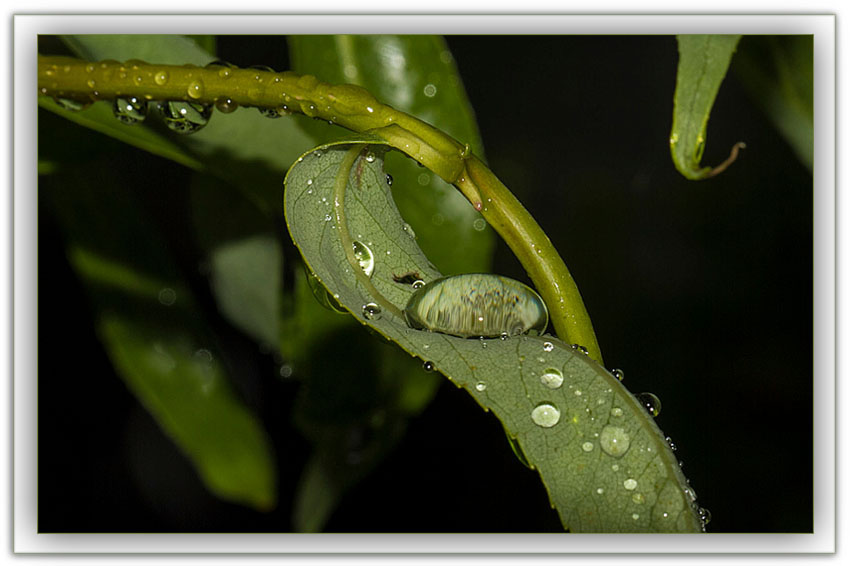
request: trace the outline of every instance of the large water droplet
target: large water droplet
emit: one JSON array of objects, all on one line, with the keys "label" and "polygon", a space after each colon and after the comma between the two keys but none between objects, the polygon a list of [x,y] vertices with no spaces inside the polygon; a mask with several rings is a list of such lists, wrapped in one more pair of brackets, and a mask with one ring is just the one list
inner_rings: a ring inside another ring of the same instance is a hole
[{"label": "large water droplet", "polygon": [[146,117],[148,105],[146,101],[135,97],[117,97],[113,104],[113,115],[121,122],[128,125],[133,125],[142,122]]},{"label": "large water droplet", "polygon": [[544,428],[549,428],[554,426],[560,421],[560,412],[554,405],[547,403],[541,403],[532,410],[531,417],[534,423]]},{"label": "large water droplet", "polygon": [[370,277],[374,271],[375,263],[373,254],[370,248],[361,242],[355,240],[353,243],[354,255],[365,274]]},{"label": "large water droplet", "polygon": [[621,427],[606,425],[602,430],[600,436],[600,445],[603,451],[610,456],[618,458],[623,456],[628,450],[630,446],[630,438],[627,432]]},{"label": "large water droplet", "polygon": [[636,395],[637,400],[642,404],[653,417],[657,417],[660,413],[661,407],[661,403],[658,397],[651,393],[647,392],[644,392]]},{"label": "large water droplet", "polygon": [[212,106],[189,102],[179,101],[167,101],[159,105],[159,109],[167,126],[172,130],[180,134],[190,134],[198,131],[208,124],[212,111]]},{"label": "large water droplet", "polygon": [[557,389],[563,384],[564,378],[562,373],[558,370],[554,368],[549,368],[541,375],[540,380],[543,385],[550,389]]},{"label": "large water droplet", "polygon": [[382,312],[380,306],[373,302],[369,302],[362,306],[362,310],[364,317],[368,320],[377,320],[381,318]]}]

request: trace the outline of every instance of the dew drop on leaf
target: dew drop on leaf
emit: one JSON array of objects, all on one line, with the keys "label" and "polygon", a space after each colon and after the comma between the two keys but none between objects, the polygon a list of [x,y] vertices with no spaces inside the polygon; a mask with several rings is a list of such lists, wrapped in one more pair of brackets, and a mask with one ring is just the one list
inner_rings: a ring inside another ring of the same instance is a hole
[{"label": "dew drop on leaf", "polygon": [[362,306],[362,310],[364,317],[368,320],[377,320],[381,318],[382,312],[381,308],[377,304],[373,302],[369,302]]},{"label": "dew drop on leaf", "polygon": [[629,450],[630,444],[630,438],[627,432],[621,427],[611,425],[607,425],[601,430],[600,441],[600,445],[603,451],[610,456],[618,458],[623,456]]},{"label": "dew drop on leaf", "polygon": [[540,376],[541,383],[549,389],[558,389],[563,384],[564,378],[562,373],[558,370],[554,368],[549,368]]},{"label": "dew drop on leaf", "polygon": [[550,428],[556,425],[560,419],[560,412],[554,405],[547,403],[541,403],[534,408],[531,413],[532,421],[539,426],[545,428]]},{"label": "dew drop on leaf", "polygon": [[356,240],[354,240],[352,244],[354,249],[354,256],[361,268],[367,276],[371,277],[375,266],[374,256],[370,248],[366,245]]}]

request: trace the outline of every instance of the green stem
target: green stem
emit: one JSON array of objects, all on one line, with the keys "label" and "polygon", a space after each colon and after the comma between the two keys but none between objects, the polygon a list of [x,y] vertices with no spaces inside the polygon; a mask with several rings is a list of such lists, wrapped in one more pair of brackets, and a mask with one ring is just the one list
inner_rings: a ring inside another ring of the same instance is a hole
[{"label": "green stem", "polygon": [[298,113],[335,123],[355,132],[372,134],[411,157],[460,190],[514,251],[549,307],[553,327],[562,340],[584,346],[592,358],[602,364],[602,358],[591,323],[576,286],[563,261],[538,224],[510,192],[480,160],[471,154],[468,147],[427,123],[379,102],[362,87],[347,84],[333,85],[320,81],[314,76],[217,66],[197,67],[150,64],[140,61],[106,61],[94,63],[66,57],[38,56],[38,88],[41,95],[87,101],[133,96],[149,100],[181,100],[205,104],[223,103],[275,109],[282,113]]}]

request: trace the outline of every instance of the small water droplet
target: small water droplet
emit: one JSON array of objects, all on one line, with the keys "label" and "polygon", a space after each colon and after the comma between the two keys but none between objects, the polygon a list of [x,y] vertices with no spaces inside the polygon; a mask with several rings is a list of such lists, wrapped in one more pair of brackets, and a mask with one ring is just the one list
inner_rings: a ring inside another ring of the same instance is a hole
[{"label": "small water droplet", "polygon": [[611,369],[611,372],[621,383],[624,379],[625,375],[623,370],[614,368],[616,369]]},{"label": "small water droplet", "polygon": [[437,87],[433,84],[430,83],[424,86],[423,92],[426,96],[430,98],[435,96],[437,92]]},{"label": "small water droplet", "polygon": [[476,383],[475,388],[477,391],[481,392],[485,391],[487,387],[486,383],[480,381]]},{"label": "small water droplet", "polygon": [[142,122],[146,117],[148,105],[146,101],[135,97],[117,97],[113,103],[113,114],[119,121],[127,125],[133,125]]},{"label": "small water droplet", "polygon": [[487,225],[486,221],[482,218],[476,218],[473,222],[473,226],[474,230],[479,231],[479,232],[484,230],[485,229]]},{"label": "small water droplet", "polygon": [[374,271],[375,263],[374,256],[370,248],[357,240],[353,241],[354,255],[365,274],[370,277]]},{"label": "small water droplet", "polygon": [[561,387],[564,381],[563,374],[558,370],[554,368],[547,368],[540,378],[541,383],[549,389],[557,389]]},{"label": "small water droplet", "polygon": [[154,81],[157,85],[162,86],[166,85],[169,79],[169,74],[167,70],[160,70],[155,73],[154,77]]},{"label": "small water droplet", "polygon": [[644,392],[635,396],[638,400],[647,410],[653,417],[657,417],[660,413],[661,409],[661,403],[657,396],[648,392]]},{"label": "small water droplet", "polygon": [[554,405],[547,403],[541,403],[534,408],[531,413],[531,417],[534,423],[544,428],[550,428],[556,425],[560,419],[560,412]]},{"label": "small water droplet", "polygon": [[616,471],[615,472],[619,470],[619,465],[617,464],[613,464],[611,467],[612,471]]},{"label": "small water droplet", "polygon": [[638,520],[640,516],[638,513],[633,513],[632,516],[633,520]]},{"label": "small water droplet", "polygon": [[215,108],[220,112],[226,114],[232,113],[237,109],[239,105],[229,97],[220,97],[215,100]]},{"label": "small water droplet", "polygon": [[642,504],[645,502],[645,498],[644,494],[640,493],[634,493],[632,496],[632,501],[637,504]]},{"label": "small water droplet", "polygon": [[629,449],[630,445],[630,435],[621,427],[607,425],[601,430],[600,441],[600,445],[603,451],[610,456],[618,458],[623,456]]},{"label": "small water droplet", "polygon": [[674,452],[678,449],[676,445],[670,436],[666,436],[665,439],[670,449]]},{"label": "small water droplet", "polygon": [[414,289],[419,289],[425,285],[424,281],[420,279],[419,279],[412,282],[411,287]]},{"label": "small water droplet", "polygon": [[416,239],[416,235],[413,229],[408,223],[404,223],[402,229],[406,232],[414,239]]},{"label": "small water droplet", "polygon": [[618,407],[614,407],[611,411],[611,415],[615,417],[619,417],[623,415],[623,411],[622,408]]},{"label": "small water droplet", "polygon": [[194,99],[198,99],[202,97],[205,91],[204,84],[200,79],[196,79],[191,81],[187,88],[187,94],[190,98]]},{"label": "small water droplet", "polygon": [[632,478],[627,478],[623,483],[624,488],[627,490],[632,491],[632,490],[636,489],[638,484],[636,480]]},{"label": "small water droplet", "polygon": [[589,441],[587,441],[582,444],[582,450],[586,452],[591,452],[593,449],[593,443]]},{"label": "small water droplet", "polygon": [[546,352],[550,352],[554,349],[554,345],[550,342],[549,343],[548,341],[543,343],[543,350]]},{"label": "small water droplet", "polygon": [[375,155],[374,153],[370,151],[365,156],[365,161],[369,163],[373,163],[375,160]]},{"label": "small water droplet", "polygon": [[388,186],[392,186],[393,182],[393,178],[390,174],[386,174],[386,182]]},{"label": "small water droplet", "polygon": [[679,138],[678,133],[674,133],[670,136],[669,141],[670,142],[668,143],[673,144],[677,143]]},{"label": "small water droplet", "polygon": [[382,312],[381,308],[377,304],[373,302],[369,302],[362,306],[362,312],[364,317],[368,320],[378,320],[381,318]]},{"label": "small water droplet", "polygon": [[699,507],[698,511],[697,511],[703,525],[703,529],[711,520],[711,514],[708,509],[703,507]]},{"label": "small water droplet", "polygon": [[167,101],[158,105],[164,121],[169,129],[180,134],[191,134],[198,131],[207,125],[212,113],[212,106],[182,101]]},{"label": "small water droplet", "polygon": [[575,350],[579,350],[581,352],[586,355],[589,355],[587,348],[578,344],[573,344],[572,343],[571,348]]},{"label": "small water droplet", "polygon": [[424,371],[429,372],[433,372],[435,369],[435,365],[434,363],[430,361],[426,361],[425,363],[424,361],[423,367]]}]

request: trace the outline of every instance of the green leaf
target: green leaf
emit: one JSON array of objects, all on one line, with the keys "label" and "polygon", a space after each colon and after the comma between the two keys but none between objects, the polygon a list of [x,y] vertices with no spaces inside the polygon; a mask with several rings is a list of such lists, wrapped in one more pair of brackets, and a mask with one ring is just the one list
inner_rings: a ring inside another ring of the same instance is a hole
[{"label": "green leaf", "polygon": [[708,119],[718,91],[726,73],[740,37],[736,35],[678,35],[679,59],[674,104],[673,123],[670,139],[671,154],[677,170],[689,180],[701,180],[715,175],[726,169],[736,158],[742,143],[734,145],[729,159],[715,167],[701,167],[700,163],[706,142],[706,131]]},{"label": "green leaf", "polygon": [[802,163],[811,171],[813,164],[814,153],[813,136],[813,36],[748,36],[743,39],[742,49],[738,52],[733,70],[750,94],[752,98],[763,110],[792,148]]},{"label": "green leaf", "polygon": [[[89,293],[95,310],[99,336],[118,376],[149,411],[162,429],[192,462],[205,486],[219,498],[268,511],[276,502],[276,468],[272,448],[260,422],[240,400],[228,378],[226,355],[205,323],[203,313],[168,252],[169,246],[161,239],[133,190],[132,171],[106,151],[100,158],[90,157],[88,161],[65,163],[59,175],[40,178],[39,192],[59,219],[69,240],[69,260]],[[91,170],[99,172],[95,182],[91,177]]]},{"label": "green leaf", "polygon": [[273,348],[278,345],[281,309],[283,256],[280,241],[272,221],[263,211],[228,184],[206,175],[195,175],[191,187],[191,213],[199,244],[206,250],[211,287],[220,311],[237,327],[259,342]]},{"label": "green leaf", "polygon": [[[357,84],[367,89],[379,100],[434,125],[463,143],[469,143],[472,150],[480,157],[484,154],[474,115],[448,47],[442,37],[425,35],[328,35],[320,36],[299,35],[288,38],[295,72],[313,74],[328,82]],[[404,216],[414,229],[423,250],[449,273],[490,269],[496,237],[481,216],[457,190],[434,174],[398,153],[388,155],[392,167],[396,201]],[[326,125],[308,121],[307,128],[323,141],[331,140]],[[337,138],[346,133],[340,129],[336,131]]]},{"label": "green leaf", "polygon": [[[304,156],[287,174],[284,204],[288,229],[310,268],[358,321],[430,364],[474,397],[485,410],[494,412],[529,461],[539,472],[565,527],[574,532],[701,532],[702,525],[688,485],[662,433],[641,403],[611,374],[583,354],[549,336],[524,336],[507,339],[467,339],[408,328],[401,313],[415,289],[409,282],[397,281],[402,274],[415,273],[426,282],[441,276],[411,237],[386,185],[383,158],[386,147],[354,143],[326,145]],[[370,277],[362,270],[364,245],[375,262]],[[345,375],[338,375],[337,387],[349,387]],[[353,255],[356,241],[361,255]],[[349,364],[360,361],[350,355]]]}]

